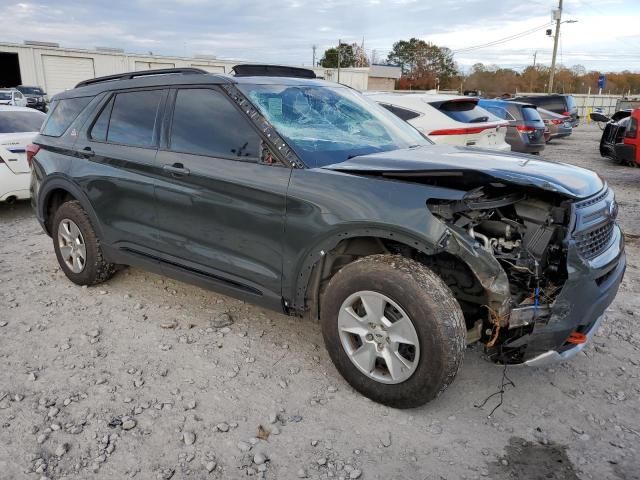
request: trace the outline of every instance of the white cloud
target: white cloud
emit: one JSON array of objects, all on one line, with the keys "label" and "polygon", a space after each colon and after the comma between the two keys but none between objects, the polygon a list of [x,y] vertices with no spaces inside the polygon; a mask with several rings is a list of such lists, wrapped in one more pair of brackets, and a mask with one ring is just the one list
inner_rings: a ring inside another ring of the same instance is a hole
[{"label": "white cloud", "polygon": [[[12,11],[16,21],[4,22],[0,31],[0,41],[20,42],[25,39],[58,42],[65,46],[91,48],[96,45],[120,47],[133,52],[151,49],[160,54],[208,53],[224,57],[283,63],[308,63],[312,45],[318,45],[320,57],[323,50],[336,44],[338,40],[364,42],[369,54],[375,49],[377,58],[383,58],[396,40],[418,37],[455,50],[485,43],[519,33],[550,21],[550,12],[556,0],[502,0],[497,2],[482,0],[440,0],[436,3],[413,0],[236,0],[112,0],[108,2],[78,2],[74,0],[41,0],[36,3],[0,0],[3,11]],[[635,55],[640,45],[637,29],[640,5],[637,0],[566,0],[564,18],[576,18],[579,23],[562,25],[561,61],[567,65],[584,64],[587,68],[640,70],[640,56]],[[552,41],[540,32],[493,47],[455,54],[456,61],[464,66],[478,61],[520,67],[530,63],[536,50],[539,62],[548,62]]]}]

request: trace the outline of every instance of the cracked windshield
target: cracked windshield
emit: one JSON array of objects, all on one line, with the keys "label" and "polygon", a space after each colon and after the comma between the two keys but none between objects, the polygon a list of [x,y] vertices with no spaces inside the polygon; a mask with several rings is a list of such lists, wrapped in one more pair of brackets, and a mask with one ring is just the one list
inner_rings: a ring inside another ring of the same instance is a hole
[{"label": "cracked windshield", "polygon": [[416,145],[426,145],[431,144],[418,131],[385,110],[343,87],[294,86],[280,85],[241,85],[241,89],[268,120],[276,127],[307,165],[317,167],[340,162],[362,155],[406,148]]}]

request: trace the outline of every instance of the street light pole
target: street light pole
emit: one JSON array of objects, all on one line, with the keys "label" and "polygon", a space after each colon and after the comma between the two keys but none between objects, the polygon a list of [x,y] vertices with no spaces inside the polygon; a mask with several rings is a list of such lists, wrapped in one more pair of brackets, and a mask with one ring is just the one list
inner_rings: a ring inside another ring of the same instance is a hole
[{"label": "street light pole", "polygon": [[340,83],[340,73],[341,53],[341,39],[339,39],[338,47],[337,52],[337,83]]},{"label": "street light pole", "polygon": [[563,0],[559,0],[559,4],[556,17],[556,22],[554,42],[553,52],[552,59],[551,68],[548,87],[548,92],[549,94],[553,93],[554,73],[555,75],[556,59],[559,39],[561,20]]}]

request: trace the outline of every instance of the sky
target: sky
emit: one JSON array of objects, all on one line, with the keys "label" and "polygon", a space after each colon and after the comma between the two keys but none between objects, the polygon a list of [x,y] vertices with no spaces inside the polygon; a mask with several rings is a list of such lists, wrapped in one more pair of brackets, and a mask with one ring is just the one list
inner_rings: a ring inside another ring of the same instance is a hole
[{"label": "sky", "polygon": [[[224,58],[271,63],[312,65],[312,46],[316,44],[318,60],[326,48],[336,45],[338,41],[363,43],[367,53],[380,61],[385,59],[394,42],[415,37],[452,49],[460,70],[467,71],[476,62],[520,69],[532,64],[535,51],[537,64],[550,64],[553,40],[545,35],[545,28],[551,28],[551,10],[557,7],[557,0],[270,0],[138,0],[82,1],[60,0],[39,2],[0,0],[0,42],[21,43],[25,40],[58,42],[61,46],[93,49],[97,46],[121,48],[128,52],[186,56],[205,54]],[[628,70],[640,72],[640,0],[564,0],[563,20],[578,20],[562,24],[558,61],[566,66],[583,65],[589,70],[615,71]],[[541,28],[514,40],[483,48],[472,48],[537,28]]]}]

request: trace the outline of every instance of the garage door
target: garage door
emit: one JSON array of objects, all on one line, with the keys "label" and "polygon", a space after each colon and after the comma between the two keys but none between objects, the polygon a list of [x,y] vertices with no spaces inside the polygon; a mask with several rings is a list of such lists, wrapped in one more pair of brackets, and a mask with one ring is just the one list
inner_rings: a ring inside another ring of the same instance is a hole
[{"label": "garage door", "polygon": [[94,62],[92,58],[42,55],[46,90],[49,96],[74,87],[78,82],[89,79],[95,78]]},{"label": "garage door", "polygon": [[160,69],[175,68],[175,64],[173,63],[152,62],[148,62],[136,61],[135,64],[135,71],[141,71],[153,69]]},{"label": "garage door", "polygon": [[192,64],[192,67],[201,69],[206,71],[210,73],[225,73],[224,66],[216,66],[204,65]]}]

